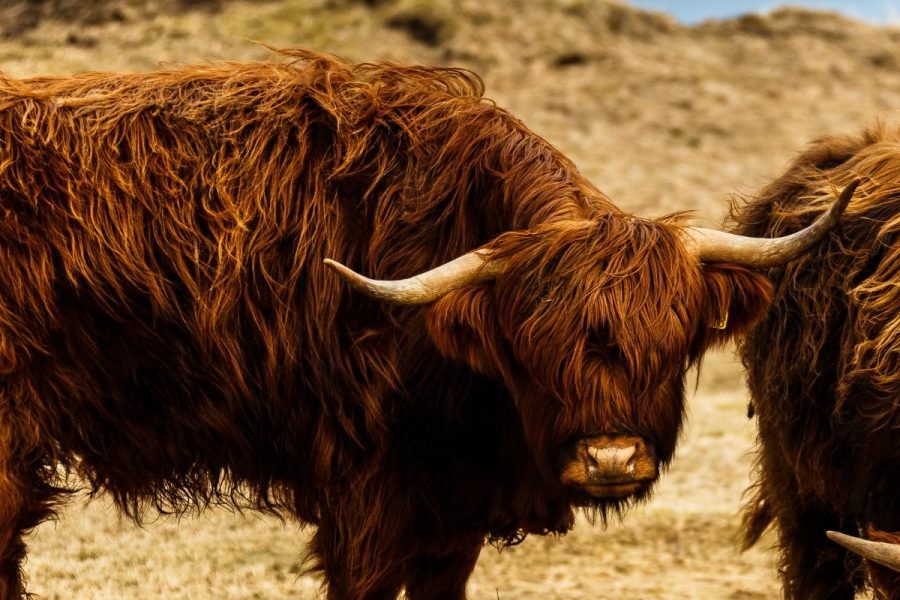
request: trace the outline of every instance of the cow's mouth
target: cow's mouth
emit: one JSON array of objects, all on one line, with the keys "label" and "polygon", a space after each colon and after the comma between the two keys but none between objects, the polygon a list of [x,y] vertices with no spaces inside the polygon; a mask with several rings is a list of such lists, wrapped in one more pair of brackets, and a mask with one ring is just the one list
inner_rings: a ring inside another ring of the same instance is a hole
[{"label": "cow's mouth", "polygon": [[580,486],[582,490],[594,498],[603,499],[616,499],[625,498],[634,495],[652,485],[652,480],[647,481],[614,483],[612,484],[584,485]]},{"label": "cow's mouth", "polygon": [[617,434],[603,434],[579,439],[564,452],[560,477],[562,484],[571,487],[576,487],[593,498],[613,500],[623,499],[640,493],[648,489],[658,477],[658,464],[654,447],[644,439],[638,436]]}]

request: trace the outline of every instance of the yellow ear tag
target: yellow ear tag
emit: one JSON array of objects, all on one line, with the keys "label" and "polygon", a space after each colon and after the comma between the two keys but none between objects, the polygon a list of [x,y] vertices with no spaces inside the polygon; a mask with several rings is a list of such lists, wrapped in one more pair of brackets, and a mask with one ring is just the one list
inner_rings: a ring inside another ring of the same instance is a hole
[{"label": "yellow ear tag", "polygon": [[723,316],[717,321],[711,324],[710,327],[714,329],[721,330],[726,329],[728,321],[729,315],[728,311],[726,310]]}]

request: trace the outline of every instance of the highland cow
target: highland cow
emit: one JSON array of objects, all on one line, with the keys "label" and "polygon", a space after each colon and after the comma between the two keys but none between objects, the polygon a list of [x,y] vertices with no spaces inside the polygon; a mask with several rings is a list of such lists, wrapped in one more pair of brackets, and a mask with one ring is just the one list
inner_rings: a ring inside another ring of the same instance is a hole
[{"label": "highland cow", "polygon": [[[784,591],[787,599],[850,599],[867,584],[859,558],[827,539],[826,530],[837,530],[831,537],[871,558],[870,580],[879,597],[900,599],[900,573],[880,565],[900,567],[900,525],[900,131],[879,125],[858,137],[827,137],[814,143],[758,196],[734,212],[741,234],[776,235],[805,226],[826,208],[830,187],[858,179],[863,180],[840,228],[831,233],[831,237],[796,262],[767,271],[774,285],[773,308],[741,345],[741,355],[749,374],[751,409],[759,423],[756,487],[745,512],[745,532],[748,545],[755,543],[770,525],[776,526]],[[863,532],[872,542],[845,538]]]},{"label": "highland cow", "polygon": [[[765,242],[687,226],[679,215],[650,221],[621,212],[550,145],[482,96],[480,79],[462,70],[345,62],[306,51],[291,51],[270,62],[189,67],[142,74],[88,74],[58,78],[0,78],[0,599],[22,594],[23,534],[48,517],[77,480],[108,494],[135,520],[150,511],[180,512],[212,503],[263,509],[316,527],[309,551],[331,598],[393,598],[404,589],[411,599],[460,598],[484,542],[517,543],[527,534],[565,533],[579,505],[600,518],[644,497],[672,457],[682,420],[685,370],[711,345],[742,333],[763,314],[771,287],[753,268],[785,262],[815,243],[835,221],[843,203],[803,234]],[[364,280],[342,265],[392,280],[436,269],[400,282]]]}]

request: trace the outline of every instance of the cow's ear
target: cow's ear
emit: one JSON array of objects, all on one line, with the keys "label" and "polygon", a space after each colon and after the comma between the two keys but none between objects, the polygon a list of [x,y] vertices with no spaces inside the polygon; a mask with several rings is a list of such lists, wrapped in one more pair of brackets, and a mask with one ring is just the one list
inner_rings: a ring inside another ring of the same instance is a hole
[{"label": "cow's ear", "polygon": [[438,350],[447,357],[464,363],[473,369],[489,376],[498,376],[502,370],[503,344],[499,329],[491,291],[488,286],[473,286],[454,291],[444,296],[430,307],[427,314],[427,329]]},{"label": "cow's ear", "polygon": [[705,296],[702,319],[700,326],[701,350],[712,345],[723,343],[746,333],[762,318],[770,305],[772,294],[772,285],[766,277],[745,267],[731,264],[720,263],[703,266],[703,274],[705,289]]}]

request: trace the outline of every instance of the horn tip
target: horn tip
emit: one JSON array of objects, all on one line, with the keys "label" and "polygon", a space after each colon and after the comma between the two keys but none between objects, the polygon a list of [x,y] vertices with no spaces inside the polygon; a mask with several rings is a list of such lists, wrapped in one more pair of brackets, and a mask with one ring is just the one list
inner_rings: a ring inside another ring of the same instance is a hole
[{"label": "horn tip", "polygon": [[838,545],[850,551],[859,552],[855,548],[857,539],[852,536],[839,532],[831,530],[827,530],[825,533],[828,539]]},{"label": "horn tip", "polygon": [[323,263],[338,274],[342,278],[349,282],[354,282],[359,276],[358,274],[344,264],[329,258],[323,259]]},{"label": "horn tip", "polygon": [[862,181],[862,178],[856,178],[846,186],[840,195],[833,209],[833,213],[837,216],[841,215],[849,204]]}]

